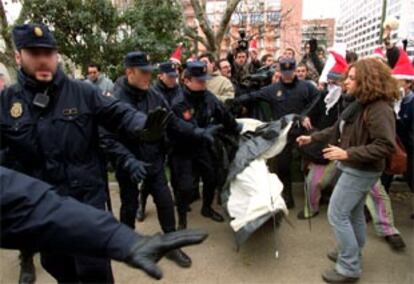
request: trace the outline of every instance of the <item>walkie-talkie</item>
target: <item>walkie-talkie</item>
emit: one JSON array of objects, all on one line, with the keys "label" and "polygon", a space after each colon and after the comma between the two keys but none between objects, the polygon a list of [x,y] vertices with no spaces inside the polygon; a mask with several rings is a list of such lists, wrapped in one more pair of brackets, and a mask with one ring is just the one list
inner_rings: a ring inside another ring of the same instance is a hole
[{"label": "walkie-talkie", "polygon": [[42,93],[36,93],[36,94],[33,100],[33,104],[41,108],[45,108],[48,106],[50,99],[49,95],[47,93],[48,90],[47,90]]}]

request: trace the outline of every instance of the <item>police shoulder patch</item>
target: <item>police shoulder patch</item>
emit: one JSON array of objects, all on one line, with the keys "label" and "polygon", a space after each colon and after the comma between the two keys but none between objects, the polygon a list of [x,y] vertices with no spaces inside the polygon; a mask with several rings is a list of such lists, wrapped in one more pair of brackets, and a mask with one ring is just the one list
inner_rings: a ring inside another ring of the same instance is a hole
[{"label": "police shoulder patch", "polygon": [[21,103],[19,102],[14,102],[10,110],[10,115],[14,118],[18,118],[22,116],[23,112],[23,107]]}]

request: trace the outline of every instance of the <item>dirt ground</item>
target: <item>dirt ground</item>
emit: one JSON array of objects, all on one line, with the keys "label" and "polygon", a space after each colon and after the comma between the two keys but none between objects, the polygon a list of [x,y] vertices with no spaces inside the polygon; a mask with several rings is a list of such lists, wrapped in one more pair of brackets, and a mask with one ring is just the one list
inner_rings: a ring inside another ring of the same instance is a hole
[{"label": "dirt ground", "polygon": [[[284,221],[278,230],[275,237],[271,223],[264,225],[237,253],[232,233],[227,223],[216,223],[200,216],[200,202],[193,203],[192,210],[189,216],[189,226],[193,228],[202,228],[207,230],[210,234],[205,243],[199,246],[184,249],[193,259],[193,266],[189,269],[181,269],[169,260],[161,260],[159,264],[164,272],[164,279],[156,283],[222,283],[228,284],[235,283],[322,283],[321,272],[334,266],[326,257],[326,253],[335,246],[334,237],[326,217],[326,205],[322,207],[322,212],[312,220],[310,231],[308,221],[297,220],[296,215],[303,205],[302,184],[295,184],[294,189],[296,200],[296,208],[290,212],[289,219],[293,226]],[[363,274],[359,283],[414,283],[414,251],[414,221],[409,218],[412,209],[410,202],[411,194],[407,192],[392,193],[393,204],[396,226],[400,231],[406,242],[408,248],[402,253],[394,253],[384,240],[376,236],[372,224],[368,224],[368,237],[366,246],[363,253]],[[19,270],[18,253],[14,251],[0,250],[0,283],[17,283]],[[139,270],[135,270],[121,263],[112,262],[116,283],[151,283],[156,281],[152,280]],[[137,227],[140,232],[147,234],[155,233],[159,228],[154,204],[150,201],[147,208],[148,217],[143,223],[137,223]],[[56,283],[41,267],[38,256],[36,256],[37,283]],[[115,214],[118,214],[120,204],[118,190],[116,184],[111,187],[111,192]],[[275,249],[279,250],[279,258],[275,259]]]}]

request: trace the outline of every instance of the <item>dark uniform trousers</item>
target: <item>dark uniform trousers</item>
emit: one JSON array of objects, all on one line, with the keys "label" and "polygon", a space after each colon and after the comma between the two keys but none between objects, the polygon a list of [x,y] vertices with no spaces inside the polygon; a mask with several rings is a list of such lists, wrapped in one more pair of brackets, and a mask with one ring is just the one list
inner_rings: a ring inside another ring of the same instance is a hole
[{"label": "dark uniform trousers", "polygon": [[186,213],[194,195],[194,176],[198,174],[201,178],[203,183],[203,207],[211,207],[217,185],[217,181],[215,175],[214,165],[211,154],[205,149],[200,149],[200,151],[192,155],[184,155],[180,153],[173,152],[170,156],[171,182],[176,199],[177,210],[179,214],[184,214]]},{"label": "dark uniform trousers", "polygon": [[[141,187],[142,192],[140,197],[146,200],[146,199],[150,194],[152,196],[155,203],[159,222],[164,233],[175,231],[174,204],[170,190],[168,186],[163,166],[158,166],[156,171],[151,172],[145,179]],[[138,187],[135,183],[134,184],[124,170],[118,170],[116,173],[116,177],[119,183],[121,203],[120,218],[121,222],[132,228],[135,228],[135,218],[138,207],[138,198],[139,194]]]}]

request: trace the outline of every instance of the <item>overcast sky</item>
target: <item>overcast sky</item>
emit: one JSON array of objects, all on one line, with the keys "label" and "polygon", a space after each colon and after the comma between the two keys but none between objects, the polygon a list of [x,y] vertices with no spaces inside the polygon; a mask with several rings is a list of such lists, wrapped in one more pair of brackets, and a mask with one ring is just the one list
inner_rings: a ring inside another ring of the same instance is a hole
[{"label": "overcast sky", "polygon": [[303,0],[303,17],[304,19],[327,18],[337,18],[337,17],[339,13],[339,0]]}]

